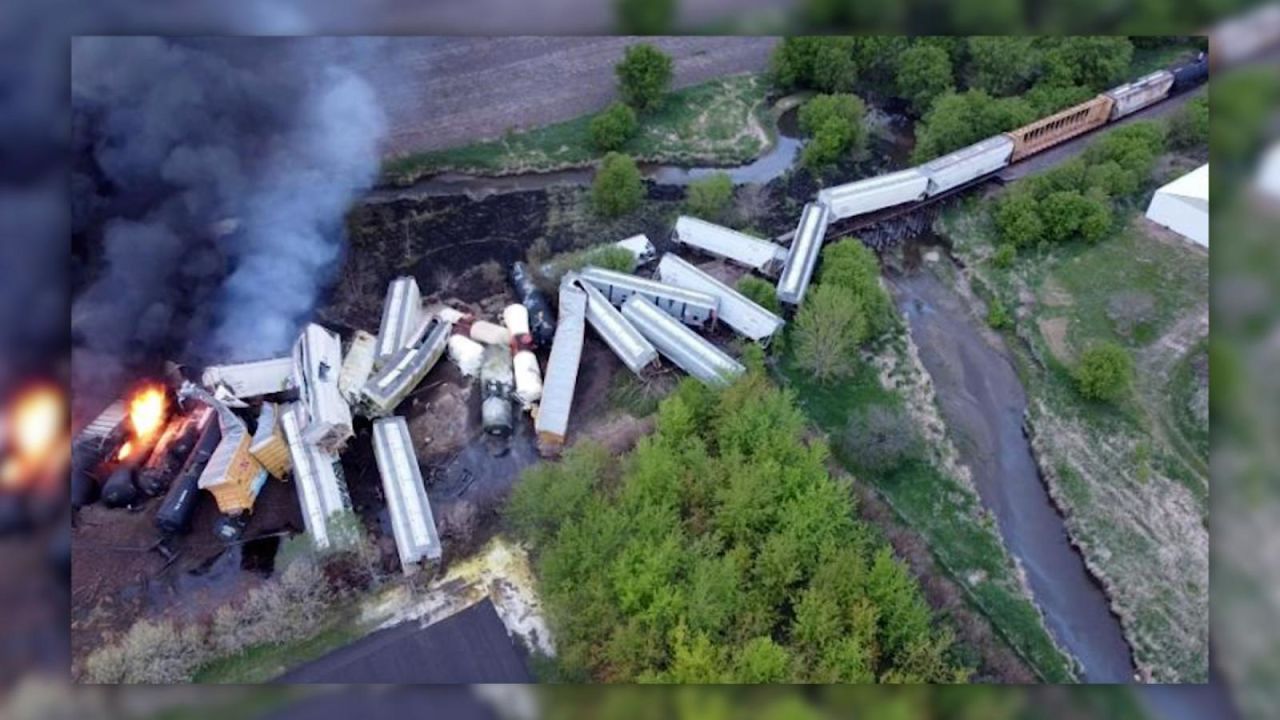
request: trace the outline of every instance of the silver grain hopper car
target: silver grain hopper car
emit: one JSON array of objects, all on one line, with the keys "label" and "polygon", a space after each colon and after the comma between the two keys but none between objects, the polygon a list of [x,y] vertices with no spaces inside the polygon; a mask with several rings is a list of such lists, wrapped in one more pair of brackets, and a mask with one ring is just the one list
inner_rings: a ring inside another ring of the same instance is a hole
[{"label": "silver grain hopper car", "polygon": [[818,201],[830,208],[834,219],[843,219],[910,202],[921,200],[926,196],[928,177],[914,168],[823,189],[818,194]]},{"label": "silver grain hopper car", "polygon": [[776,277],[780,271],[788,251],[779,245],[706,221],[688,216],[679,216],[672,237],[673,241],[694,248],[710,255],[742,265],[769,277]]},{"label": "silver grain hopper car", "polygon": [[246,399],[290,390],[294,387],[293,362],[289,356],[242,363],[207,366],[201,376],[201,383],[218,397],[223,395],[217,391],[220,386],[232,397],[239,399]]},{"label": "silver grain hopper car", "polygon": [[624,239],[614,243],[616,246],[624,249],[631,253],[635,259],[635,265],[638,267],[645,265],[652,261],[656,256],[656,249],[652,243],[645,234],[639,234]]},{"label": "silver grain hopper car", "polygon": [[346,352],[339,375],[338,386],[340,392],[350,405],[360,402],[362,389],[372,374],[375,363],[377,337],[363,330],[356,330]]},{"label": "silver grain hopper car", "polygon": [[425,330],[426,317],[422,306],[420,290],[415,278],[408,276],[401,276],[393,280],[388,287],[376,344],[375,365],[379,367],[387,362],[399,352],[416,344]]},{"label": "silver grain hopper car", "polygon": [[575,274],[568,274],[565,280],[582,289],[587,294],[586,315],[587,321],[606,344],[632,372],[639,376],[654,366],[658,359],[657,349],[637,331],[608,300],[602,293],[589,283],[580,281]]},{"label": "silver grain hopper car", "polygon": [[564,445],[579,368],[584,337],[587,296],[585,291],[567,282],[561,282],[559,296],[559,317],[544,379],[542,399],[535,420],[539,451],[543,455],[555,454]]},{"label": "silver grain hopper car", "polygon": [[1014,148],[1014,142],[1007,135],[1000,134],[939,157],[916,168],[928,178],[928,195],[933,196],[962,185],[987,174],[1001,169],[1008,165]]},{"label": "silver grain hopper car", "polygon": [[293,348],[294,377],[299,394],[300,423],[306,440],[333,454],[339,453],[353,433],[350,408],[338,388],[338,377],[342,364],[341,344],[337,335],[314,323],[304,328]]},{"label": "silver grain hopper car", "polygon": [[664,355],[690,375],[709,385],[724,385],[745,370],[742,365],[706,340],[676,321],[642,296],[633,296],[622,306],[622,314]]},{"label": "silver grain hopper car", "polygon": [[[801,303],[811,279],[823,244],[831,217],[830,209],[822,203],[807,203],[803,210],[776,291],[777,298],[782,302],[794,305]],[[722,317],[729,321],[722,307]]]},{"label": "silver grain hopper car", "polygon": [[580,271],[579,278],[597,288],[613,305],[621,307],[626,300],[635,295],[640,295],[685,324],[701,328],[715,319],[718,306],[716,299],[711,295],[644,278],[591,266]]},{"label": "silver grain hopper car", "polygon": [[421,343],[413,347],[400,350],[374,374],[364,386],[362,405],[371,416],[378,417],[390,414],[422,381],[435,366],[446,350],[451,329],[450,324],[438,319],[434,319]]},{"label": "silver grain hopper car", "polygon": [[658,265],[658,274],[663,282],[712,295],[718,300],[718,318],[739,334],[754,341],[766,343],[784,324],[784,320],[752,301],[734,289],[674,254],[666,253]]},{"label": "silver grain hopper car", "polygon": [[305,527],[316,549],[323,550],[344,545],[353,538],[344,537],[332,523],[334,519],[350,512],[351,504],[338,458],[303,439],[301,409],[297,403],[282,412],[281,423],[289,449],[294,478]]},{"label": "silver grain hopper car", "polygon": [[373,440],[375,459],[379,472],[402,568],[405,574],[412,574],[424,563],[438,562],[442,555],[442,548],[407,425],[403,417],[394,416],[377,420],[373,424]]},{"label": "silver grain hopper car", "polygon": [[1174,83],[1174,75],[1170,71],[1162,69],[1109,90],[1103,93],[1114,101],[1109,117],[1111,121],[1127,116],[1164,99],[1169,93]]}]

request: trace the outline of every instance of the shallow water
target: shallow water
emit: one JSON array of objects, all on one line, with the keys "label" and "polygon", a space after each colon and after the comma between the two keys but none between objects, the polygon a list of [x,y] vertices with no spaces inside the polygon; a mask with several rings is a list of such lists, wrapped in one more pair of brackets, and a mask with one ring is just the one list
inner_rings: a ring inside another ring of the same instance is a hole
[{"label": "shallow water", "polygon": [[[939,278],[931,263],[909,263],[906,272],[889,280],[895,300],[908,323],[922,362],[932,377],[944,418],[955,437],[963,461],[970,467],[980,498],[995,517],[1005,545],[1025,569],[1033,595],[1057,641],[1080,661],[1087,682],[1132,682],[1136,669],[1119,623],[1098,583],[1087,571],[1080,553],[1069,542],[1063,519],[1051,501],[1023,430],[1023,415],[1027,405],[1026,393],[1003,344],[994,345],[969,313],[961,297]],[[938,263],[950,262],[943,248],[928,248],[939,253]]]}]

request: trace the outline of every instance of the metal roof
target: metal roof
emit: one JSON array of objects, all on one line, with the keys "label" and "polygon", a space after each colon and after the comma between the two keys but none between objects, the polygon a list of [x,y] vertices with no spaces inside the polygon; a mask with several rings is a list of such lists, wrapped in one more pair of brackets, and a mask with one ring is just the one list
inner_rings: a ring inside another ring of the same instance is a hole
[{"label": "metal roof", "polygon": [[586,292],[570,283],[562,282],[559,291],[559,317],[545,374],[542,399],[535,421],[535,428],[540,438],[547,434],[562,443],[566,434],[579,367],[583,342],[585,313],[588,300]]},{"label": "metal roof", "polygon": [[410,572],[411,566],[424,560],[438,560],[441,556],[441,545],[406,421],[399,415],[376,420],[373,424],[373,437],[375,458],[380,474],[402,567],[406,573]]},{"label": "metal roof", "polygon": [[363,330],[357,330],[353,336],[343,361],[338,380],[339,390],[349,403],[357,402],[364,386],[373,372],[377,340],[375,336]]},{"label": "metal roof", "polygon": [[374,414],[385,414],[391,411],[419,384],[437,363],[446,349],[451,327],[447,322],[436,319],[432,323],[425,339],[416,346],[398,351],[365,385],[362,392]]},{"label": "metal roof", "polygon": [[201,378],[202,384],[211,390],[221,383],[237,398],[249,398],[291,389],[294,385],[292,358],[287,356],[277,358],[241,363],[207,366],[203,372]]},{"label": "metal roof", "polygon": [[1009,137],[1003,134],[999,134],[934,159],[919,166],[919,170],[927,174],[941,170],[997,149],[1008,148],[1011,152],[1013,143]]},{"label": "metal roof", "polygon": [[732,288],[672,253],[666,253],[659,263],[658,272],[663,281],[713,295],[718,299],[718,318],[724,322],[741,335],[757,341],[771,337],[784,323],[783,319],[754,302]]},{"label": "metal roof", "polygon": [[634,374],[639,374],[657,360],[657,350],[621,314],[598,289],[589,283],[579,281],[575,275],[568,275],[569,281],[582,288],[587,294],[586,319],[610,348]]},{"label": "metal roof", "polygon": [[811,279],[821,249],[824,242],[827,228],[831,218],[830,208],[826,205],[819,203],[807,203],[803,210],[776,292],[778,299],[784,302],[797,305],[801,303]]},{"label": "metal roof", "polygon": [[778,245],[722,226],[689,216],[679,216],[675,226],[675,240],[700,249],[711,254],[746,266],[766,274],[774,275],[774,269],[785,259],[786,249]]},{"label": "metal roof", "polygon": [[726,384],[730,378],[742,373],[745,369],[742,365],[688,328],[678,322],[642,296],[637,295],[628,299],[622,309],[622,314],[667,357],[679,367],[704,383],[716,385]]},{"label": "metal roof", "polygon": [[714,295],[632,275],[589,266],[578,273],[581,279],[595,286],[614,306],[620,306],[633,294],[640,294],[684,323],[700,326],[714,318],[718,309],[718,302]]},{"label": "metal roof", "polygon": [[829,205],[835,200],[847,195],[894,185],[906,182],[919,181],[921,174],[918,169],[912,168],[839,185],[820,190],[818,194],[820,201]]},{"label": "metal roof", "polygon": [[295,345],[293,353],[295,383],[299,391],[299,398],[305,413],[303,430],[309,441],[319,443],[332,452],[338,450],[352,434],[352,420],[349,406],[338,389],[338,377],[342,363],[341,343],[337,335],[312,322],[304,328]]},{"label": "metal roof", "polygon": [[412,346],[421,335],[424,321],[420,290],[415,278],[407,275],[396,278],[389,284],[383,310],[377,343],[376,359],[380,363],[388,359],[400,350]]},{"label": "metal roof", "polygon": [[321,549],[329,548],[337,538],[330,537],[328,520],[333,516],[349,510],[351,506],[337,459],[314,445],[304,441],[301,430],[300,409],[296,403],[282,413],[281,422],[289,448],[293,469],[295,487],[297,492],[305,526],[315,546]]}]

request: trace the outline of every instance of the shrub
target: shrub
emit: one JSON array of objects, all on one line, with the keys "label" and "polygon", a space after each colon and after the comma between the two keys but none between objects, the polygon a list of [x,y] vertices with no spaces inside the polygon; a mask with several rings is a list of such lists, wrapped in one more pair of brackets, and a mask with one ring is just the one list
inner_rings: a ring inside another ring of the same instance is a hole
[{"label": "shrub", "polygon": [[1090,348],[1083,353],[1074,371],[1075,382],[1080,393],[1087,399],[1113,402],[1122,399],[1128,392],[1132,382],[1133,367],[1132,358],[1125,349],[1114,343],[1103,343]]},{"label": "shrub", "polygon": [[1017,257],[1017,247],[1012,243],[1002,243],[993,256],[992,261],[994,266],[1001,269],[1006,269],[1011,268]]},{"label": "shrub", "polygon": [[794,330],[794,357],[798,366],[808,371],[821,383],[850,376],[855,369],[858,348],[868,335],[867,320],[860,303],[847,289],[821,282],[809,293],[797,315]]},{"label": "shrub", "polygon": [[615,73],[618,79],[620,92],[625,102],[640,111],[653,109],[660,104],[671,82],[673,71],[672,58],[651,45],[642,43],[630,46],[625,50],[624,57],[615,67]]},{"label": "shrub", "polygon": [[989,326],[995,329],[1000,330],[1011,327],[1012,323],[1012,319],[1005,305],[997,298],[992,297],[989,302],[988,307],[987,322]]},{"label": "shrub", "polygon": [[914,422],[900,406],[883,404],[860,405],[852,413],[839,445],[849,462],[864,470],[876,473],[892,472],[905,462],[919,455],[922,449],[922,444]]},{"label": "shrub", "polygon": [[691,214],[711,221],[722,222],[728,211],[733,198],[734,187],[730,176],[723,172],[717,172],[705,178],[691,182],[687,190],[686,204]]},{"label": "shrub", "polygon": [[617,217],[628,213],[638,208],[644,196],[644,188],[640,173],[634,161],[628,156],[612,152],[604,157],[594,179],[592,189],[592,202],[597,212],[606,217]]},{"label": "shrub", "polygon": [[1207,146],[1209,139],[1210,117],[1208,95],[1202,94],[1189,102],[1169,120],[1167,137],[1171,147],[1180,150],[1186,150]]},{"label": "shrub", "polygon": [[1039,210],[1041,221],[1045,230],[1045,238],[1051,242],[1059,243],[1068,241],[1078,237],[1089,242],[1095,242],[1103,237],[1110,227],[1112,220],[1110,207],[1106,200],[1095,195],[1084,195],[1075,191],[1058,191],[1047,196],[1040,204]]},{"label": "shrub", "polygon": [[749,299],[775,314],[780,314],[781,310],[780,304],[777,298],[776,287],[771,283],[753,275],[745,275],[737,282],[737,290]]},{"label": "shrub", "polygon": [[620,102],[615,102],[592,119],[589,126],[589,131],[592,145],[600,150],[609,151],[620,149],[628,141],[633,138],[638,130],[638,123],[635,112],[631,107]]},{"label": "shrub", "polygon": [[209,656],[198,628],[180,628],[171,621],[140,620],[133,625],[117,643],[99,648],[87,658],[85,669],[89,681],[94,683],[167,684],[188,682],[194,672]]}]

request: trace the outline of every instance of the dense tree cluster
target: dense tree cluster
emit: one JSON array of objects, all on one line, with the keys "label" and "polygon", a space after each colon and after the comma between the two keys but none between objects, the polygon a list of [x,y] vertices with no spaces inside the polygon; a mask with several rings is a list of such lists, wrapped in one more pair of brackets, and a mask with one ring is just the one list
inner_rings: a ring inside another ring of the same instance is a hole
[{"label": "dense tree cluster", "polygon": [[1048,172],[1022,181],[997,204],[993,212],[1001,244],[1021,248],[1037,247],[1042,242],[1057,243],[1080,239],[1093,243],[1105,236],[1113,224],[1112,201],[1130,198],[1139,193],[1150,177],[1156,162],[1164,147],[1164,132],[1162,126],[1154,122],[1137,122],[1114,129],[1090,146],[1081,157],[1063,164]]},{"label": "dense tree cluster", "polygon": [[759,350],[751,350],[747,359],[750,370],[725,390],[713,390],[687,379],[660,407],[655,432],[620,460],[599,446],[582,443],[569,450],[560,463],[539,465],[527,472],[511,499],[508,515],[517,532],[532,545],[541,588],[558,642],[557,669],[565,680],[693,682],[954,682],[968,677],[952,658],[952,632],[937,626],[914,578],[870,528],[855,518],[849,486],[827,474],[827,446],[805,440],[807,423],[790,395],[767,379]]},{"label": "dense tree cluster", "polygon": [[932,105],[935,99],[943,93],[954,89],[953,74],[950,57],[944,49],[935,45],[918,44],[903,52],[899,58],[897,78],[899,96],[908,101],[913,111],[918,115],[924,114]]},{"label": "dense tree cluster", "polygon": [[823,250],[821,268],[817,283],[809,290],[796,318],[790,338],[795,362],[822,383],[849,377],[857,367],[857,351],[864,342],[881,334],[892,325],[894,316],[891,301],[879,282],[879,265],[874,253],[856,239],[848,238],[828,246]]},{"label": "dense tree cluster", "polygon": [[1083,352],[1073,372],[1076,384],[1081,395],[1092,400],[1115,402],[1123,398],[1128,392],[1132,382],[1133,368],[1132,358],[1124,348],[1114,343],[1107,342],[1093,346]]},{"label": "dense tree cluster", "polygon": [[717,172],[689,184],[687,189],[686,204],[690,213],[698,217],[714,222],[723,222],[732,206],[734,188],[732,180],[727,173]]},{"label": "dense tree cluster", "polygon": [[799,122],[801,130],[811,138],[804,148],[802,160],[807,167],[818,168],[834,164],[842,157],[862,148],[866,140],[864,121],[866,106],[857,96],[846,94],[817,95],[804,104],[799,110]]},{"label": "dense tree cluster", "polygon": [[621,95],[626,103],[639,111],[649,111],[660,105],[670,85],[673,75],[673,62],[671,57],[649,44],[640,43],[628,47],[625,51],[623,60],[618,63],[615,69]]},{"label": "dense tree cluster", "polygon": [[645,190],[639,170],[632,157],[614,152],[610,152],[603,158],[593,181],[592,190],[592,204],[599,214],[606,217],[617,217],[628,213],[636,209],[644,198]]},{"label": "dense tree cluster", "polygon": [[618,150],[637,133],[639,127],[635,111],[629,106],[620,102],[615,102],[592,119],[589,126],[589,131],[592,145],[600,150],[607,151]]}]

